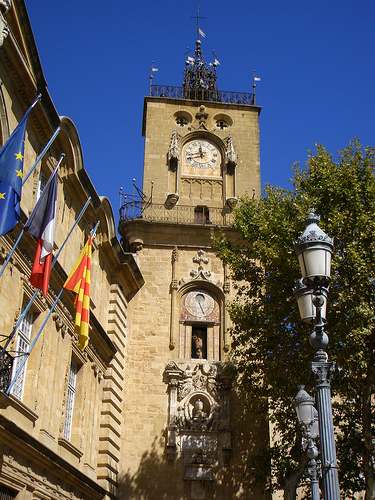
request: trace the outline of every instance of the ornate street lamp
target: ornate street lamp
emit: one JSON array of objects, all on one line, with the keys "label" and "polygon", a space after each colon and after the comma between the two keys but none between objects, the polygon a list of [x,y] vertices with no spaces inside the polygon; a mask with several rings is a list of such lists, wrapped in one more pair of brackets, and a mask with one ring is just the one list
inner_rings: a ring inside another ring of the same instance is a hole
[{"label": "ornate street lamp", "polygon": [[317,411],[314,405],[315,399],[305,391],[304,386],[300,386],[299,390],[294,400],[294,405],[297,415],[299,423],[303,428],[307,430],[307,434],[313,439],[316,439],[319,435],[319,429],[318,424]]},{"label": "ornate street lamp", "polygon": [[331,257],[333,249],[333,240],[320,229],[318,225],[321,216],[316,216],[313,209],[305,219],[306,228],[302,235],[297,240],[294,245],[301,269],[302,279],[305,284],[316,287],[327,286],[330,279],[331,261]]},{"label": "ornate street lamp", "polygon": [[[316,318],[317,314],[316,308],[313,302],[314,295],[313,294],[313,289],[307,286],[303,283],[303,279],[299,278],[296,282],[295,286],[293,289],[293,293],[297,301],[298,306],[302,322],[313,324]],[[322,287],[322,294],[324,302],[321,311],[322,322],[326,322],[326,309],[327,301],[328,289]]]},{"label": "ornate street lamp", "polygon": [[309,395],[304,389],[304,386],[301,386],[294,401],[294,407],[295,407],[299,423],[303,431],[305,445],[304,448],[310,461],[307,469],[311,482],[311,500],[319,500],[320,496],[319,489],[319,468],[316,460],[319,453],[315,441],[319,438],[318,413],[314,405],[314,398]]},{"label": "ornate street lamp", "polygon": [[[333,240],[320,229],[318,225],[320,217],[315,215],[314,210],[305,219],[306,229],[293,245],[295,249],[301,269],[302,277],[302,283],[309,291],[314,309],[309,321],[313,323],[313,329],[309,340],[316,353],[311,364],[311,372],[315,381],[316,399],[319,422],[323,486],[325,500],[340,500],[339,487],[331,401],[331,381],[335,367],[335,362],[328,362],[328,354],[323,350],[327,347],[329,339],[324,331],[325,317],[324,307],[326,303],[330,278],[331,257],[333,249]],[[301,297],[295,294],[299,303],[302,320],[306,322],[309,316],[305,305],[301,306]]]}]

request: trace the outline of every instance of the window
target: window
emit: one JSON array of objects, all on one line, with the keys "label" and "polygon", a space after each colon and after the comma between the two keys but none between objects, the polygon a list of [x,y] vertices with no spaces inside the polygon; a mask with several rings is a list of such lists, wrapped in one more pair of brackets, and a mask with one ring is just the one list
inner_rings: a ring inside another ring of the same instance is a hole
[{"label": "window", "polygon": [[0,484],[0,500],[11,500],[16,498],[18,493],[17,491],[13,490],[2,484]]},{"label": "window", "polygon": [[207,328],[199,326],[200,327],[192,327],[192,336],[191,357],[193,359],[207,359]]},{"label": "window", "polygon": [[74,400],[76,389],[76,380],[78,368],[76,363],[73,361],[71,361],[69,376],[67,396],[66,410],[64,428],[64,438],[70,441],[72,425],[73,417]]},{"label": "window", "polygon": [[222,130],[223,130],[228,127],[228,125],[226,121],[222,120],[217,120],[216,123],[216,127]]},{"label": "window", "polygon": [[42,192],[47,182],[47,179],[41,171],[39,177],[38,181],[36,197],[36,202],[40,197]]},{"label": "window", "polygon": [[194,210],[194,223],[198,224],[202,224],[209,223],[209,211],[208,207],[204,206],[196,206]]},{"label": "window", "polygon": [[[24,353],[28,352],[30,344],[31,333],[33,320],[33,312],[27,311],[21,322],[18,332],[15,356],[12,373],[12,379],[16,374],[22,363],[24,358]],[[24,386],[27,362],[26,362],[14,383],[10,393],[22,401]]]},{"label": "window", "polygon": [[176,120],[176,124],[180,126],[181,127],[187,126],[188,122],[184,117],[178,117]]}]

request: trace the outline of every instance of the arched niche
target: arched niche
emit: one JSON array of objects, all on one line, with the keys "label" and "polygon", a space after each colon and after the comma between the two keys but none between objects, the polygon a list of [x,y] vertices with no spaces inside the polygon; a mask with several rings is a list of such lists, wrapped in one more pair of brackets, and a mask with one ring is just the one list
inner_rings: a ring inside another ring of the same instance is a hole
[{"label": "arched niche", "polygon": [[193,280],[188,283],[184,284],[178,291],[177,309],[175,313],[178,317],[178,358],[185,361],[210,362],[220,361],[223,346],[224,314],[224,295],[220,288],[210,282],[203,280]]}]

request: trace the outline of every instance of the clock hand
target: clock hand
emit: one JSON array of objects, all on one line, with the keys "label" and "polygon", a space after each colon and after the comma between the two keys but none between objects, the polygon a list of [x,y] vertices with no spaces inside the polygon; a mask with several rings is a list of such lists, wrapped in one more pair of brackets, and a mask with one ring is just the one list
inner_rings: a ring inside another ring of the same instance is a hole
[{"label": "clock hand", "polygon": [[201,156],[205,154],[205,152],[203,152],[203,149],[202,151],[197,153],[198,152],[194,153],[189,153],[189,156]]},{"label": "clock hand", "polygon": [[204,158],[205,154],[204,151],[202,154],[200,153],[193,154],[188,156],[187,159],[192,159],[196,157]]}]

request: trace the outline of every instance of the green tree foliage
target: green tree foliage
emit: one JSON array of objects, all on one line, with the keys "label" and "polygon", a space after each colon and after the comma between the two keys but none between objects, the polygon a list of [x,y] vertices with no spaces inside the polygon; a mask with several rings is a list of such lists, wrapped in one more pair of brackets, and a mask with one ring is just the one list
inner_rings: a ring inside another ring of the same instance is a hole
[{"label": "green tree foliage", "polygon": [[[286,498],[295,499],[295,490],[301,479],[306,464],[292,402],[300,384],[304,384],[309,392],[313,394],[312,382],[309,376],[309,366],[314,353],[308,342],[310,329],[302,325],[292,291],[300,272],[292,244],[304,230],[303,220],[312,208],[321,216],[320,226],[330,237],[334,237],[334,253],[332,263],[332,279],[328,298],[327,329],[330,341],[327,351],[331,360],[337,361],[336,370],[332,384],[340,485],[344,498],[351,499],[356,491],[366,490],[366,500],[375,499],[372,402],[375,380],[375,200],[374,149],[363,147],[355,140],[334,159],[323,146],[317,146],[314,155],[310,151],[305,167],[293,166],[293,189],[289,191],[267,185],[260,199],[243,198],[236,209],[234,226],[240,238],[236,243],[222,235],[214,239],[214,244],[220,258],[229,265],[233,282],[237,290],[237,296],[229,308],[233,324],[232,359],[238,371],[240,382],[252,398],[254,411],[268,412],[275,428],[274,441],[262,455],[271,457],[271,479],[266,466],[263,474],[256,473],[259,480],[268,481],[269,487],[284,488]],[[248,464],[248,470],[251,475],[254,464]]]}]

